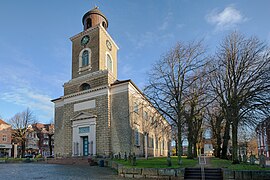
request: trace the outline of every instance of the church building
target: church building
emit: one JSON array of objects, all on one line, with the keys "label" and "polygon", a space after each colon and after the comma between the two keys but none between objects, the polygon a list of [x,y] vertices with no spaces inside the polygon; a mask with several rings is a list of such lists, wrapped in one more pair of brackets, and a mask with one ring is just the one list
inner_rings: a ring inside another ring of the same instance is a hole
[{"label": "church building", "polygon": [[122,153],[134,153],[138,156],[166,156],[170,147],[171,140],[170,133],[170,125],[152,105],[134,83],[130,80],[117,80],[117,55],[119,48],[107,31],[109,23],[105,15],[96,7],[84,15],[82,19],[83,27],[83,31],[70,38],[72,42],[72,79],[64,84],[64,95],[51,101],[55,104],[55,131],[54,148],[55,156],[67,157],[72,156],[83,156],[94,155],[107,156]]}]

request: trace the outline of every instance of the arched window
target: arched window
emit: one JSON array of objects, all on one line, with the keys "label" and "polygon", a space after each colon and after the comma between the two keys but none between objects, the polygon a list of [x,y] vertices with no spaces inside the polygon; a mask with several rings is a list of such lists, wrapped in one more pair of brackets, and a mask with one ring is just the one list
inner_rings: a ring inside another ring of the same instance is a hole
[{"label": "arched window", "polygon": [[85,66],[87,66],[89,63],[89,51],[88,50],[84,50],[82,54],[82,67]]},{"label": "arched window", "polygon": [[91,18],[88,18],[86,21],[86,29],[87,29],[92,27],[92,22]]},{"label": "arched window", "polygon": [[113,70],[112,59],[110,55],[108,53],[106,58],[107,60],[106,59],[107,69],[112,72]]},{"label": "arched window", "polygon": [[80,87],[80,91],[82,91],[90,89],[90,85],[87,83],[83,83]]},{"label": "arched window", "polygon": [[106,30],[107,26],[106,28],[106,24],[103,20],[102,25]]},{"label": "arched window", "polygon": [[84,50],[83,48],[79,54],[79,74],[83,72],[84,71],[90,70],[88,71],[90,71],[92,67],[91,66],[91,49],[89,48],[84,48]]}]

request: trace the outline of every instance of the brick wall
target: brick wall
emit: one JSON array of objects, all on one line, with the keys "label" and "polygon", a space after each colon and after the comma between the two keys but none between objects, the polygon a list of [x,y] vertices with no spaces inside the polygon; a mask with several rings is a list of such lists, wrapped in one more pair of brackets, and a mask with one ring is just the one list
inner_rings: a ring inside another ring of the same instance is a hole
[{"label": "brick wall", "polygon": [[[0,144],[11,144],[11,138],[12,130],[10,125],[4,124],[0,124]],[[7,136],[6,137],[6,141],[3,141],[3,135]]]},{"label": "brick wall", "polygon": [[111,100],[112,107],[111,105],[112,111],[111,132],[112,139],[111,144],[112,142],[112,153],[116,154],[120,152],[122,154],[131,152],[132,142],[132,135],[131,137],[132,131],[129,119],[129,102],[128,92],[121,92],[123,93],[113,94]]}]

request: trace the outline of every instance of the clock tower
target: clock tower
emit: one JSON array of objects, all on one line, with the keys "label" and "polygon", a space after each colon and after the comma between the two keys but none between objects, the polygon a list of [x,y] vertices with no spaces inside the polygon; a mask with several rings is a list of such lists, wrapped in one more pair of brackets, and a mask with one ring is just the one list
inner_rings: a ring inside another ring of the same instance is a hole
[{"label": "clock tower", "polygon": [[96,7],[89,11],[84,15],[82,19],[83,27],[83,31],[80,33],[70,38],[72,42],[72,79],[91,73],[100,71],[107,70],[114,80],[118,79],[117,78],[117,55],[118,47],[110,36],[107,31],[108,25],[108,21],[105,15]]}]

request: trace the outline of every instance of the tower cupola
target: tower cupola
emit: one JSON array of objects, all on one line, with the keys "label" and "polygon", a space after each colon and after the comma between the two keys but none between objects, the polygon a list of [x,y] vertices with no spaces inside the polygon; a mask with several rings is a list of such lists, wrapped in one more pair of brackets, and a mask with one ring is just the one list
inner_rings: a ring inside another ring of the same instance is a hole
[{"label": "tower cupola", "polygon": [[105,15],[99,10],[97,6],[95,7],[91,10],[89,11],[85,14],[84,15],[82,19],[83,27],[84,25],[84,30],[86,30],[90,28],[99,25],[97,24],[101,24],[107,31],[108,23],[108,21]]}]

